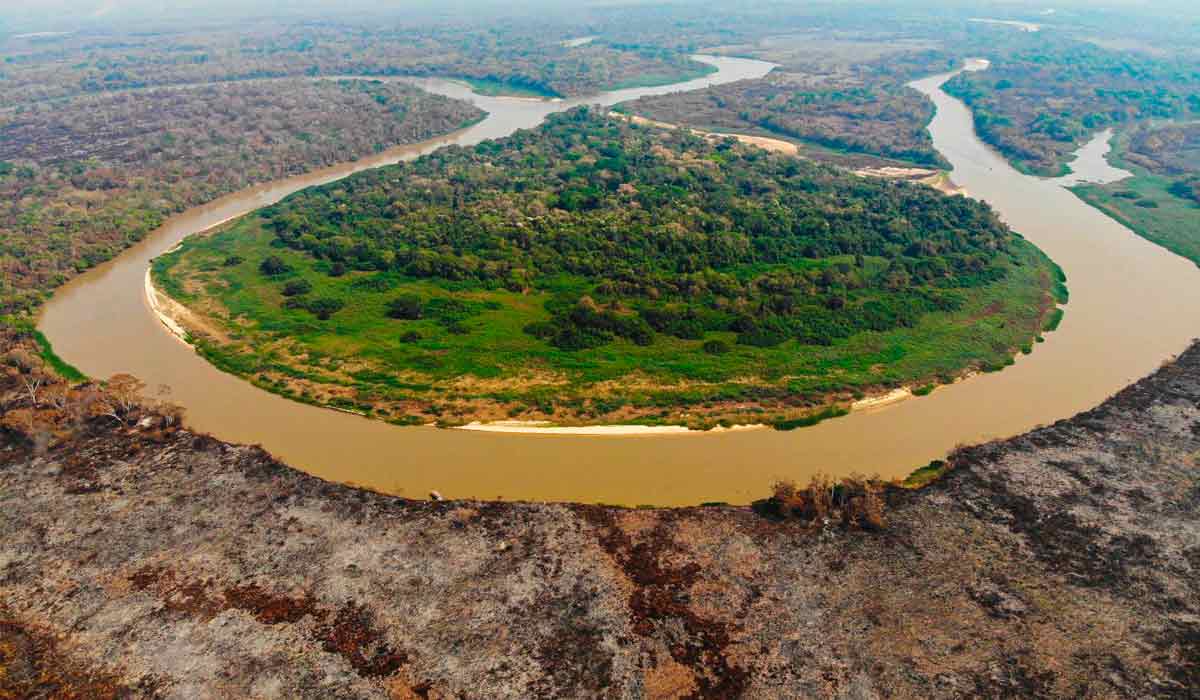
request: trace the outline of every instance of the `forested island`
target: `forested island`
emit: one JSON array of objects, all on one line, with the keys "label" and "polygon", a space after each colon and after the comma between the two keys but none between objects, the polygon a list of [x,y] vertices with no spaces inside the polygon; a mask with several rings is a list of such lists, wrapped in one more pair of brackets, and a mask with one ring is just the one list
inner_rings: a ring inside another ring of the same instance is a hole
[{"label": "forested island", "polygon": [[629,123],[597,109],[580,108],[550,118],[545,126],[471,148],[451,147],[417,160],[304,192],[157,260],[154,277],[164,290],[204,318],[192,327],[198,347],[217,365],[279,393],[405,423],[510,418],[581,422],[665,422],[707,426],[722,422],[789,422],[834,413],[863,394],[904,384],[933,385],[970,370],[1000,368],[1038,337],[1065,291],[1055,267],[982,204],[910,183],[867,180],[823,165],[681,130]]}]

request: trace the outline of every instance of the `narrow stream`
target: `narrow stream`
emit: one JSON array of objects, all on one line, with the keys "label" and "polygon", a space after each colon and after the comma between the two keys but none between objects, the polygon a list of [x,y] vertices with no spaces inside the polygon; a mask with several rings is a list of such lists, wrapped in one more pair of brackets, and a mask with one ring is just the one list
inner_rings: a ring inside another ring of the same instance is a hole
[{"label": "narrow stream", "polygon": [[[638,97],[763,76],[772,65],[744,59],[704,58],[720,71],[706,78],[672,86],[618,91],[583,100],[544,102],[474,96],[461,84],[438,80],[414,81],[433,92],[473,101],[491,114],[482,124],[444,138],[242,192],[176,216],[140,244],[62,287],[45,308],[40,325],[62,357],[93,377],[129,371],[153,385],[168,385],[174,401],[186,407],[190,426],[232,442],[257,443],[290,464],[321,477],[422,499],[433,489],[446,496],[671,505],[718,501],[744,503],[767,494],[770,483],[781,476],[803,481],[812,473],[902,476],[959,445],[1012,435],[1089,408],[1185,348],[1200,327],[1200,272],[1193,264],[1145,241],[1076,198],[1058,182],[1020,174],[976,138],[968,109],[939,90],[952,73],[913,83],[939,107],[930,129],[936,146],[954,165],[953,181],[992,204],[1013,228],[1044,250],[1065,269],[1073,298],[1061,328],[1013,367],[936,390],[931,396],[863,412],[795,432],[753,431],[718,434],[627,437],[516,435],[401,427],[289,401],[213,368],[168,332],[150,312],[142,287],[149,261],[191,234],[274,202],[295,191],[425,153],[448,143],[471,144],[538,124],[548,114],[582,103],[613,104]],[[1111,176],[1102,158],[1079,158],[1075,177],[1096,180]],[[1103,154],[1105,139],[1084,148]]]}]

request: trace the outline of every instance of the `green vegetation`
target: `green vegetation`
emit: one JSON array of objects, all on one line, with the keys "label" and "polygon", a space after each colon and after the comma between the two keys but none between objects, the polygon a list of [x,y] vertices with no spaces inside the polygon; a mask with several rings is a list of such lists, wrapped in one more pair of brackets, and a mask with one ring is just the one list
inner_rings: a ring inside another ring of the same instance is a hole
[{"label": "green vegetation", "polygon": [[837,414],[833,404],[859,392],[917,381],[947,381],[968,368],[1003,365],[1041,331],[1057,275],[1047,259],[1001,224],[986,206],[960,197],[945,197],[923,186],[853,177],[833,168],[684,132],[643,127],[580,108],[551,118],[544,127],[470,148],[448,148],[416,161],[303,192],[155,262],[155,277],[165,291],[215,319],[230,337],[201,339],[200,349],[219,366],[287,395],[390,417],[422,415],[450,423],[477,418],[550,417],[561,420],[711,423],[732,418],[792,427]]},{"label": "green vegetation", "polygon": [[1147,53],[1111,50],[1088,42],[1066,40],[1051,31],[1015,37],[1000,48],[989,70],[963,73],[946,83],[945,90],[971,106],[979,135],[1025,171],[1051,175],[1063,174],[1068,156],[1097,130],[1112,126],[1118,127],[1149,119],[1179,119],[1200,114],[1200,73],[1194,60],[1160,57]]},{"label": "green vegetation", "polygon": [[849,414],[849,409],[838,406],[830,406],[812,414],[798,418],[782,420],[775,422],[772,426],[775,430],[788,431],[804,427],[809,427],[817,424],[825,420],[844,416]]},{"label": "green vegetation", "polygon": [[301,79],[142,91],[138,96],[100,95],[24,107],[0,114],[0,162],[20,164],[0,171],[0,313],[31,313],[49,292],[71,276],[113,257],[160,225],[168,216],[252,185],[375,153],[391,146],[441,135],[482,118],[482,112],[467,103],[429,94],[407,85],[366,80],[318,81]]},{"label": "green vegetation", "polygon": [[40,351],[40,355],[43,361],[54,370],[54,372],[64,379],[71,382],[79,382],[88,379],[80,370],[65,361],[55,353],[48,339],[40,331],[32,330],[32,336]]},{"label": "green vegetation", "polygon": [[450,148],[409,163],[304,192],[155,262],[155,275],[163,290],[219,319],[231,341],[201,340],[202,351],[217,365],[285,394],[395,417],[416,411],[451,423],[472,418],[547,417],[583,421],[617,417],[654,423],[694,421],[753,418],[789,428],[836,415],[828,400],[920,379],[943,381],[979,364],[999,366],[1037,334],[1050,305],[1056,272],[1041,254],[1003,227],[984,205],[910,184],[860,179],[826,167],[736,144],[634,125],[580,108],[553,118],[544,127],[470,149]]},{"label": "green vegetation", "polygon": [[617,90],[642,87],[653,87],[694,80],[716,73],[719,69],[715,66],[692,61],[688,66],[681,66],[670,72],[648,73],[642,73],[635,76],[617,81],[607,86],[606,90]]},{"label": "green vegetation", "polygon": [[908,488],[921,488],[935,481],[945,474],[949,468],[948,462],[941,460],[934,460],[927,465],[916,470],[906,478],[902,485]]},{"label": "green vegetation", "polygon": [[[766,59],[777,58],[789,63],[761,80],[744,81],[693,91],[642,98],[620,106],[621,111],[672,124],[681,124],[702,130],[759,135],[793,141],[803,146],[806,157],[841,163],[879,163],[941,167],[946,164],[934,148],[926,127],[933,115],[933,105],[905,83],[915,73],[926,74],[945,69],[949,58],[937,52],[888,52],[885,56],[846,67],[795,61],[790,55],[779,57],[757,46],[749,46],[747,52]],[[767,44],[776,51],[789,43],[781,39]],[[803,44],[802,36],[793,40]]]},{"label": "green vegetation", "polygon": [[34,325],[31,319],[23,317],[3,316],[0,320],[0,335],[14,347],[23,344],[30,349],[36,348],[37,354],[46,365],[60,377],[70,382],[81,382],[86,380],[87,376],[57,355],[54,351],[49,341]]},{"label": "green vegetation", "polygon": [[539,84],[535,83],[520,82],[516,79],[482,78],[463,77],[459,79],[468,84],[475,93],[487,96],[501,96],[547,98],[562,97],[562,95]]},{"label": "green vegetation", "polygon": [[[1145,238],[1200,265],[1200,205],[1196,201],[1178,196],[1171,189],[1178,181],[1158,176],[1144,174],[1113,185],[1082,185],[1072,188],[1078,196]],[[1139,196],[1136,201],[1123,196],[1127,192],[1134,192]],[[1146,201],[1153,202],[1152,207],[1141,204]]]},{"label": "green vegetation", "polygon": [[1072,189],[1081,198],[1145,238],[1200,265],[1200,124],[1157,123],[1136,125],[1114,139],[1114,151],[1109,157],[1117,166],[1132,170],[1134,177],[1106,185],[1081,185]]}]

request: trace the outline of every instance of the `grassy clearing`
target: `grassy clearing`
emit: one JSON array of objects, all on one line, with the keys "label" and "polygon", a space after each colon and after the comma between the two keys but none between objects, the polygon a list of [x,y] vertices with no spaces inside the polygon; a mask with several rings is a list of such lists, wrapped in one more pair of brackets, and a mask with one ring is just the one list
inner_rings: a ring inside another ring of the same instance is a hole
[{"label": "grassy clearing", "polygon": [[81,382],[86,380],[87,376],[75,367],[68,363],[55,353],[48,339],[39,330],[33,330],[32,335],[40,350],[40,355],[44,362],[52,368],[54,372],[69,382]]},{"label": "grassy clearing", "polygon": [[476,94],[487,96],[523,97],[540,98],[553,98],[562,97],[559,93],[539,86],[494,79],[489,80],[463,77],[455,78],[469,85]]},{"label": "grassy clearing", "polygon": [[1168,190],[1177,179],[1157,176],[1135,168],[1135,177],[1107,185],[1082,185],[1071,188],[1079,197],[1143,237],[1200,265],[1200,203],[1174,195]]},{"label": "grassy clearing", "polygon": [[[1157,174],[1125,159],[1132,146],[1131,139],[1137,134],[1135,129],[1120,131],[1113,140],[1113,149],[1108,158],[1113,165],[1133,172],[1133,177],[1106,185],[1080,185],[1071,189],[1076,195],[1142,237],[1200,265],[1200,203],[1171,192],[1171,187],[1184,178]],[[1200,161],[1191,150],[1167,150],[1177,162],[1177,167],[1200,173]]]},{"label": "grassy clearing", "polygon": [[716,66],[692,61],[696,68],[676,73],[654,74],[642,74],[628,80],[621,81],[608,87],[607,91],[646,87],[655,87],[694,80],[710,75],[719,71]]},{"label": "grassy clearing", "polygon": [[934,460],[927,465],[916,470],[906,478],[902,485],[907,488],[921,488],[937,480],[948,471],[949,465],[947,462],[940,460]]},{"label": "grassy clearing", "polygon": [[[1037,337],[1050,317],[1057,276],[1051,263],[1031,245],[1020,242],[1010,273],[998,282],[964,291],[966,302],[959,311],[928,313],[912,328],[860,333],[827,346],[803,345],[792,339],[769,349],[738,345],[734,333],[710,332],[695,341],[663,336],[647,347],[621,340],[587,351],[564,351],[522,331],[531,322],[549,320],[546,302],[579,282],[568,277],[528,295],[501,289],[462,289],[449,282],[410,279],[393,272],[353,272],[331,277],[329,263],[277,245],[258,219],[248,218],[210,236],[191,239],[180,250],[154,261],[154,277],[160,288],[223,327],[233,341],[225,345],[200,337],[199,350],[222,370],[248,378],[264,388],[298,400],[352,410],[403,423],[437,420],[450,425],[473,419],[550,419],[567,423],[628,422],[704,426],[734,422],[766,422],[789,429],[834,416],[838,406],[864,394],[905,385],[946,383],[970,369],[997,370],[1011,363],[1013,354]],[[388,318],[389,303],[403,295],[417,295],[429,309],[450,298],[463,302],[451,318],[431,313],[416,321]],[[306,310],[286,307],[285,287],[302,279],[311,297],[336,300],[342,307],[324,322]],[[263,276],[258,267],[269,256],[278,256],[292,271],[277,277]],[[704,353],[705,342],[724,340],[726,352]]]}]

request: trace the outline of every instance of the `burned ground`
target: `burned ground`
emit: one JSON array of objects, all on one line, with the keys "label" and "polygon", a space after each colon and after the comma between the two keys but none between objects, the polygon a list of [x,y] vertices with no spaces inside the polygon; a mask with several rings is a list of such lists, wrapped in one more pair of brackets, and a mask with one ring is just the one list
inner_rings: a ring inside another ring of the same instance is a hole
[{"label": "burned ground", "polygon": [[1200,345],[1092,411],[1013,439],[960,450],[948,475],[924,490],[888,492],[887,528],[876,534],[772,520],[740,506],[636,511],[579,505],[407,501],[319,481],[280,464],[256,448],[231,446],[183,431],[155,431],[96,420],[70,440],[40,448],[9,432],[0,452],[0,697],[848,697],[1195,697],[1200,680]]}]

